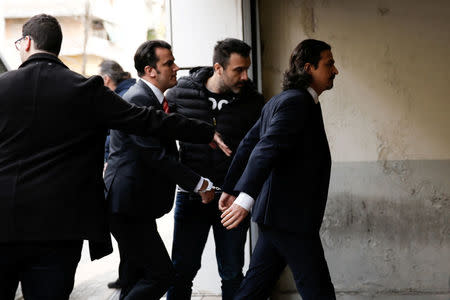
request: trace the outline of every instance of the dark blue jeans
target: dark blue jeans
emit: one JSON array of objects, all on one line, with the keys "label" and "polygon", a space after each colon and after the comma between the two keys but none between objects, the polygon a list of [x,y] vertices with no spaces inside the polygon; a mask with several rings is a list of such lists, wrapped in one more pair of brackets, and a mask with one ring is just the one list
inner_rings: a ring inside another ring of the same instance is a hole
[{"label": "dark blue jeans", "polygon": [[13,300],[20,280],[24,299],[31,300],[53,299],[61,300],[68,299],[73,288],[75,272],[81,255],[82,241],[28,242],[6,243],[4,244],[0,243],[0,299],[5,300]]},{"label": "dark blue jeans", "polygon": [[220,217],[221,213],[218,209],[218,200],[220,197],[220,193],[216,193],[215,199],[209,204],[203,204],[198,194],[192,193],[178,192],[176,201],[175,216],[174,235],[172,251],[172,259],[176,273],[175,285],[170,288],[167,295],[167,300],[182,300],[191,298],[192,288],[192,283],[201,265],[201,258],[210,229],[212,226],[216,248],[216,256],[219,274],[222,280],[222,299],[233,299],[234,295],[243,279],[242,269],[244,264],[244,249],[248,227],[250,222],[249,217],[245,220],[235,229],[228,230],[222,226]]}]

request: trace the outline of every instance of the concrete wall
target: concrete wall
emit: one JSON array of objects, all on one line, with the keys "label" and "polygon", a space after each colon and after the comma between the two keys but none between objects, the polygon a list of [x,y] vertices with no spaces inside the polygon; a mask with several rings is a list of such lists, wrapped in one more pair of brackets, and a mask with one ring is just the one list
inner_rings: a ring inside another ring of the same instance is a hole
[{"label": "concrete wall", "polygon": [[[322,39],[330,43],[340,74],[336,77],[334,89],[326,92],[320,97],[333,159],[332,176],[328,204],[322,230],[322,238],[332,277],[340,299],[449,299],[450,291],[450,101],[450,34],[450,2],[445,0],[425,1],[388,0],[378,1],[361,0],[319,1],[282,0],[278,1],[259,0],[261,29],[263,92],[268,97],[279,92],[282,75],[287,66],[289,55],[298,42],[306,38]],[[295,289],[289,274],[285,273],[274,299],[300,299],[292,293]]]}]

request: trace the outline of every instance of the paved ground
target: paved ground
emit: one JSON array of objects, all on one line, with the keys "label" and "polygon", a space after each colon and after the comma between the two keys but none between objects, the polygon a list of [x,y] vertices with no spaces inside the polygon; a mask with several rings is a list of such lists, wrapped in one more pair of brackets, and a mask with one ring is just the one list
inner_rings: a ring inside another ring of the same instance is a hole
[{"label": "paved ground", "polygon": [[[114,244],[114,252],[109,256],[98,261],[91,262],[89,259],[87,244],[83,249],[83,255],[77,270],[75,286],[70,298],[70,300],[119,300],[119,291],[107,288],[107,283],[113,281],[117,278],[117,268],[119,260],[119,257],[115,242]],[[192,297],[193,300],[205,300],[222,299],[218,297],[206,295],[199,295],[199,297]]]},{"label": "paved ground", "polygon": [[[114,252],[110,255],[94,262],[90,262],[87,242],[83,247],[82,257],[79,263],[76,274],[74,289],[69,300],[119,300],[119,291],[107,288],[107,283],[113,281],[117,278],[117,268],[119,261],[119,256],[116,243],[113,239]],[[220,287],[219,285],[220,279],[217,273],[217,266],[215,260],[211,233],[202,260],[202,268],[199,273],[194,282],[192,300],[215,300],[222,298],[216,295],[220,293]],[[170,254],[171,248],[173,227],[173,212],[158,220],[158,230]],[[16,300],[23,299],[19,288],[16,295]]]},{"label": "paved ground", "polygon": [[[119,291],[107,288],[107,283],[115,280],[117,275],[117,267],[119,259],[116,244],[114,244],[114,253],[98,261],[91,262],[89,259],[89,253],[87,245],[86,243],[83,248],[82,257],[78,266],[75,281],[74,289],[69,300],[119,300]],[[214,300],[221,299],[221,297],[213,295],[196,295],[192,300]],[[23,300],[19,287],[16,297],[16,300]]]},{"label": "paved ground", "polygon": [[[74,289],[69,300],[119,300],[119,291],[106,288],[108,283],[116,279],[117,275],[117,267],[119,259],[116,245],[114,244],[115,249],[113,254],[98,261],[90,262],[87,244],[83,249],[82,257],[77,270]],[[205,279],[208,275],[217,286],[220,279],[215,277],[217,272],[215,269],[213,253],[207,254],[203,262],[204,274],[201,278],[196,279],[198,283],[194,282],[194,295],[191,300],[218,300],[222,297],[213,294],[215,290],[218,295],[221,287],[207,290],[209,286],[205,284]],[[440,295],[417,294],[399,295],[359,295],[337,292],[337,299],[342,300],[449,300],[450,298],[448,293]],[[279,295],[277,299],[282,300],[300,300],[301,298],[297,295],[285,294],[287,295]],[[171,232],[167,229],[161,228],[160,232],[163,237],[167,237]],[[15,300],[23,300],[19,287]],[[206,266],[205,261],[209,261],[212,266]]]}]

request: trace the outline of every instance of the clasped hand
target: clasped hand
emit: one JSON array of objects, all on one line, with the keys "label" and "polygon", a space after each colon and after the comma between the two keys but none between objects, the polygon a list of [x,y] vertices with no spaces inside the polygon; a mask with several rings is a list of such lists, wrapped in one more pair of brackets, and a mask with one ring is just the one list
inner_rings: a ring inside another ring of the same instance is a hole
[{"label": "clasped hand", "polygon": [[214,189],[211,190],[199,192],[200,197],[201,195],[202,202],[203,204],[207,204],[211,202],[214,198],[215,197],[215,193]]},{"label": "clasped hand", "polygon": [[229,230],[237,227],[247,216],[249,212],[245,209],[239,205],[234,203],[236,197],[227,193],[223,192],[219,200],[219,210],[223,212],[221,216],[222,219],[221,224]]}]

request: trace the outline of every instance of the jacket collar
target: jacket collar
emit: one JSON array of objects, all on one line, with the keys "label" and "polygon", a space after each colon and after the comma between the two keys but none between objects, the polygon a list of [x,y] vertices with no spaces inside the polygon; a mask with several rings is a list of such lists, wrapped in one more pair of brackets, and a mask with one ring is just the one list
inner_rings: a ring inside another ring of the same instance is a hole
[{"label": "jacket collar", "polygon": [[318,95],[317,93],[313,88],[308,86],[306,89],[308,92],[312,97],[316,105],[319,101]]},{"label": "jacket collar", "polygon": [[128,89],[137,82],[136,81],[134,78],[129,78],[131,79],[127,79],[119,83],[114,91],[115,93],[119,94],[126,89]]},{"label": "jacket collar", "polygon": [[162,106],[159,102],[157,98],[152,90],[146,83],[141,80],[137,80],[136,85],[143,89],[150,98],[149,101],[149,106],[156,106],[162,108]]},{"label": "jacket collar", "polygon": [[[195,85],[197,89],[202,90],[206,93],[207,92],[206,87],[206,82],[213,74],[215,70],[211,67],[195,67],[188,72],[190,76],[185,79],[189,81],[194,85]],[[238,94],[230,93],[232,100],[231,102],[241,99],[245,101],[248,98],[252,98],[257,92],[251,80],[247,81]],[[179,86],[183,87],[185,78],[182,77],[179,81]]]},{"label": "jacket collar", "polygon": [[44,60],[53,62],[63,66],[63,67],[68,68],[57,56],[51,54],[45,53],[38,53],[31,55],[28,59],[19,66],[19,68],[25,67],[25,66],[30,64],[33,62],[43,61]]},{"label": "jacket collar", "polygon": [[211,67],[195,67],[189,71],[189,74],[193,81],[200,86],[204,85],[209,78],[213,75],[214,71],[215,70]]}]

